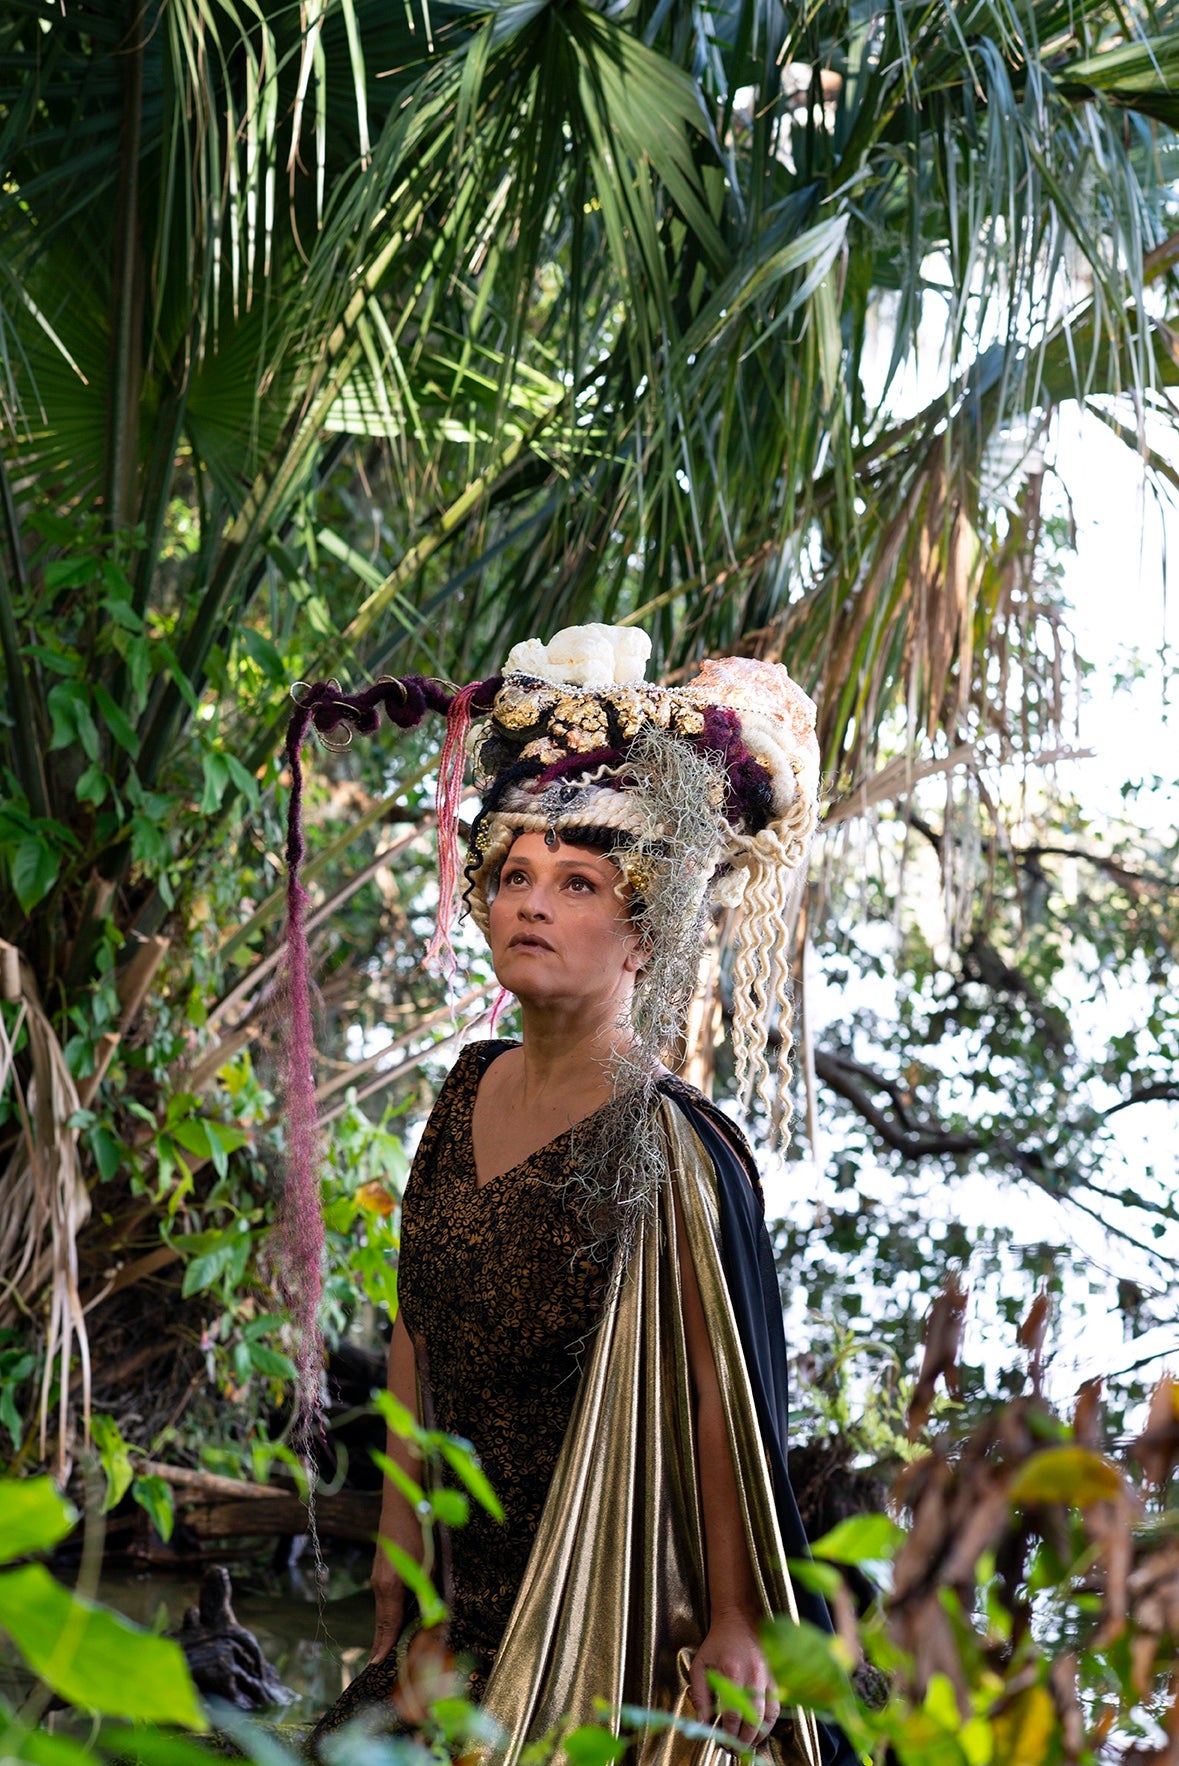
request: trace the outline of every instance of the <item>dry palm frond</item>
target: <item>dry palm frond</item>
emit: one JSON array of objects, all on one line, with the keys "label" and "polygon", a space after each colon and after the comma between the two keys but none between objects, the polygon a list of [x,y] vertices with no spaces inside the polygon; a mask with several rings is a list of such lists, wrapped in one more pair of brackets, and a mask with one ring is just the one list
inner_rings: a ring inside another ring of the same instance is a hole
[{"label": "dry palm frond", "polygon": [[[77,1234],[90,1213],[90,1199],[79,1168],[76,1129],[70,1122],[80,1107],[77,1088],[58,1039],[40,1003],[31,969],[20,959],[18,1020],[11,1034],[0,1025],[0,1083],[11,1084],[22,1131],[2,1181],[6,1207],[0,1229],[0,1321],[20,1315],[30,1319],[38,1297],[48,1288],[48,1320],[45,1326],[44,1365],[40,1397],[40,1447],[44,1457],[47,1442],[50,1399],[57,1370],[59,1417],[57,1471],[63,1477],[68,1471],[70,1361],[76,1343],[81,1369],[83,1432],[88,1442],[91,1380],[88,1340],[78,1286]],[[32,1072],[26,1092],[13,1061],[19,1028],[26,1028]]]}]

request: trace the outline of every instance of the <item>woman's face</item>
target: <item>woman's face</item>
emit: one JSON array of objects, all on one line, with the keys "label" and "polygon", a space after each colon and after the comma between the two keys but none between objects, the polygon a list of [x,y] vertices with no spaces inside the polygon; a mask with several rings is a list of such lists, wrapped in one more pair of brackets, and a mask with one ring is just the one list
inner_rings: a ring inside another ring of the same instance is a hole
[{"label": "woman's face", "polygon": [[524,1002],[575,1007],[628,995],[646,956],[629,915],[630,891],[612,860],[587,848],[561,843],[550,849],[543,835],[529,833],[516,839],[502,867],[497,890],[490,904],[490,942],[494,969],[501,984]]}]

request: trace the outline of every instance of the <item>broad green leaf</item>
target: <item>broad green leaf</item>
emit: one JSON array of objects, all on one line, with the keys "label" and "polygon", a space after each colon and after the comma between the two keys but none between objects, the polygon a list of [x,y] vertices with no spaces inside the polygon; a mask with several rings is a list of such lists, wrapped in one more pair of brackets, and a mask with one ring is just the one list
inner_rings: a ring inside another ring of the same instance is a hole
[{"label": "broad green leaf", "polygon": [[170,1126],[173,1139],[187,1151],[202,1159],[209,1157],[211,1152],[210,1139],[206,1123],[198,1118],[177,1121]]},{"label": "broad green leaf", "polygon": [[136,1477],[131,1486],[132,1498],[148,1515],[164,1543],[170,1540],[174,1525],[174,1502],[172,1490],[166,1480],[155,1474]]},{"label": "broad green leaf", "polygon": [[74,1597],[38,1564],[0,1574],[0,1622],[34,1673],[66,1702],[109,1715],[204,1730],[208,1728],[179,1645],[141,1630],[110,1612]]},{"label": "broad green leaf", "polygon": [[1016,1473],[1009,1488],[1010,1499],[1018,1504],[1065,1503],[1080,1508],[1116,1498],[1123,1487],[1122,1475],[1113,1463],[1101,1455],[1079,1446],[1066,1445],[1047,1449],[1031,1457]]},{"label": "broad green leaf", "polygon": [[107,776],[101,766],[93,762],[80,776],[75,787],[75,795],[80,802],[85,802],[97,807],[103,803],[108,793],[109,783]]},{"label": "broad green leaf", "polygon": [[182,1286],[182,1297],[186,1298],[207,1288],[229,1269],[233,1263],[236,1248],[234,1242],[228,1240],[216,1249],[192,1259],[186,1267]]},{"label": "broad green leaf", "polygon": [[296,1371],[294,1365],[286,1355],[262,1343],[247,1343],[249,1360],[254,1370],[262,1375],[289,1381],[295,1379]]},{"label": "broad green leaf", "polygon": [[171,856],[171,849],[167,835],[155,820],[146,813],[135,813],[131,820],[132,851],[136,861],[150,868],[165,864]]},{"label": "broad green leaf", "polygon": [[630,1738],[614,1735],[606,1728],[593,1725],[577,1727],[562,1739],[560,1747],[574,1766],[611,1766],[612,1762],[620,1760],[630,1745]]},{"label": "broad green leaf", "polygon": [[37,835],[20,839],[10,861],[12,887],[23,912],[27,914],[42,900],[52,887],[58,875],[61,861],[60,851]]},{"label": "broad green leaf", "polygon": [[[19,1453],[24,1437],[24,1428],[23,1421],[15,1400],[14,1387],[18,1378],[27,1377],[23,1375],[10,1375],[4,1384],[0,1384],[0,1422],[7,1430],[12,1441],[14,1452]],[[28,1372],[32,1372],[33,1362],[30,1356]]]},{"label": "broad green leaf", "polygon": [[102,1507],[102,1513],[108,1512],[118,1504],[130,1486],[133,1474],[127,1446],[117,1426],[109,1415],[97,1412],[92,1419],[92,1437],[99,1454],[106,1481],[106,1491]]},{"label": "broad green leaf", "polygon": [[109,1182],[118,1171],[127,1153],[126,1146],[104,1125],[99,1123],[90,1131],[89,1141],[100,1176],[104,1182]]},{"label": "broad green leaf", "polygon": [[840,1523],[811,1545],[814,1557],[852,1564],[891,1559],[906,1537],[905,1532],[884,1514],[854,1516]]},{"label": "broad green leaf", "polygon": [[47,1477],[0,1480],[0,1563],[34,1552],[49,1550],[66,1536],[77,1522],[77,1511],[57,1491]]},{"label": "broad green leaf", "polygon": [[99,750],[99,735],[90,708],[88,690],[81,681],[67,680],[58,683],[50,689],[47,699],[53,726],[50,750],[71,746],[75,742],[80,744],[88,759],[93,762],[97,759]]},{"label": "broad green leaf", "polygon": [[830,1709],[851,1696],[851,1687],[839,1640],[806,1621],[796,1623],[787,1618],[777,1618],[762,1629],[762,1641],[768,1667],[783,1703],[797,1704],[807,1708]]}]

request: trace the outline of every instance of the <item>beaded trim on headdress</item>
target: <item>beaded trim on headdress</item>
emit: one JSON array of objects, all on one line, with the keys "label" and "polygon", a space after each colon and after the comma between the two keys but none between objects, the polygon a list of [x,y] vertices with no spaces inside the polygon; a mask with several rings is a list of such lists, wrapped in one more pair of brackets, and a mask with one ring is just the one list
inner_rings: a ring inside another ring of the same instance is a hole
[{"label": "beaded trim on headdress", "polygon": [[[292,1028],[288,1096],[290,1175],[279,1222],[286,1244],[300,1247],[286,1267],[304,1271],[303,1288],[288,1295],[301,1344],[317,1343],[318,1247],[311,1276],[310,1217],[318,1215],[314,1094],[300,863],[301,748],[312,729],[331,746],[334,731],[375,733],[382,711],[400,728],[414,727],[427,710],[446,713],[448,727],[437,782],[440,912],[429,955],[448,977],[453,970],[450,936],[459,875],[458,812],[468,748],[482,802],[467,851],[465,899],[474,920],[486,932],[489,900],[512,842],[524,831],[601,837],[639,898],[637,917],[652,951],[635,1002],[635,1046],[614,1077],[619,1109],[610,1147],[586,1148],[579,1178],[612,1209],[646,1205],[652,1175],[632,1158],[627,1191],[613,1149],[641,1124],[661,1054],[681,1028],[710,922],[710,903],[732,910],[733,1041],[742,1103],[757,1093],[775,1119],[782,1110],[791,1043],[787,913],[792,876],[803,863],[816,816],[819,761],[813,704],[779,664],[736,658],[708,661],[686,685],[667,689],[642,679],[651,642],[637,629],[570,627],[545,645],[532,639],[509,654],[503,675],[459,689],[414,677],[383,681],[350,696],[333,681],[300,688],[285,750],[292,780],[288,845]],[[765,1045],[774,1019],[779,1043],[778,1073],[770,1073]],[[301,1387],[307,1388],[312,1370],[300,1352]]]}]

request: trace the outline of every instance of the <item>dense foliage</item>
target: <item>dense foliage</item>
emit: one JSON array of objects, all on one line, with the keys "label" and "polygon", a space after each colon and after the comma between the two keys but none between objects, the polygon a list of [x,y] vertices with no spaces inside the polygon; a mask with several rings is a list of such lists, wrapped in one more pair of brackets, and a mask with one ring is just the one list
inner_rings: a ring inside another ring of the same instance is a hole
[{"label": "dense foliage", "polygon": [[[291,681],[417,668],[459,678],[492,670],[512,641],[585,617],[642,620],[667,678],[711,650],[783,657],[818,699],[832,803],[799,942],[829,986],[877,975],[895,990],[808,1030],[811,1118],[797,1148],[822,1166],[782,1231],[802,1350],[812,1344],[809,1423],[871,1453],[905,1456],[903,1413],[921,1315],[948,1261],[1010,1275],[1000,1223],[960,1220],[952,1182],[975,1175],[1057,1196],[1150,1247],[1173,1205],[1145,1173],[1111,1176],[1107,1125],[1136,1098],[1174,1096],[1174,851],[1125,829],[1101,840],[1069,804],[1015,805],[1002,769],[1060,744],[1066,665],[1039,446],[1059,402],[1080,394],[1164,476],[1174,380],[1176,23],[1171,4],[811,6],[410,5],[125,7],[10,0],[0,19],[0,643],[6,699],[0,718],[0,1161],[0,1429],[16,1470],[70,1469],[90,1416],[106,1473],[169,1526],[145,1453],[264,1475],[281,1437],[288,1362],[266,1254],[280,1155],[282,724]],[[308,815],[321,1021],[329,1332],[375,1342],[395,1303],[396,1194],[450,1031],[448,1006],[419,963],[432,906],[429,732],[316,759]],[[1132,1323],[1168,1306],[1173,1269],[1136,1256],[1122,1297]],[[1065,1286],[1067,1258],[1033,1244],[1000,1302],[1013,1317],[1039,1282]],[[1101,1025],[1103,991],[1132,976],[1142,1021]],[[967,1393],[981,1428],[987,1387],[1027,1379],[1015,1364],[980,1368]],[[490,997],[482,955],[470,951],[468,1015]],[[885,1198],[865,1178],[932,1172]],[[841,860],[839,828],[872,830]]]}]

